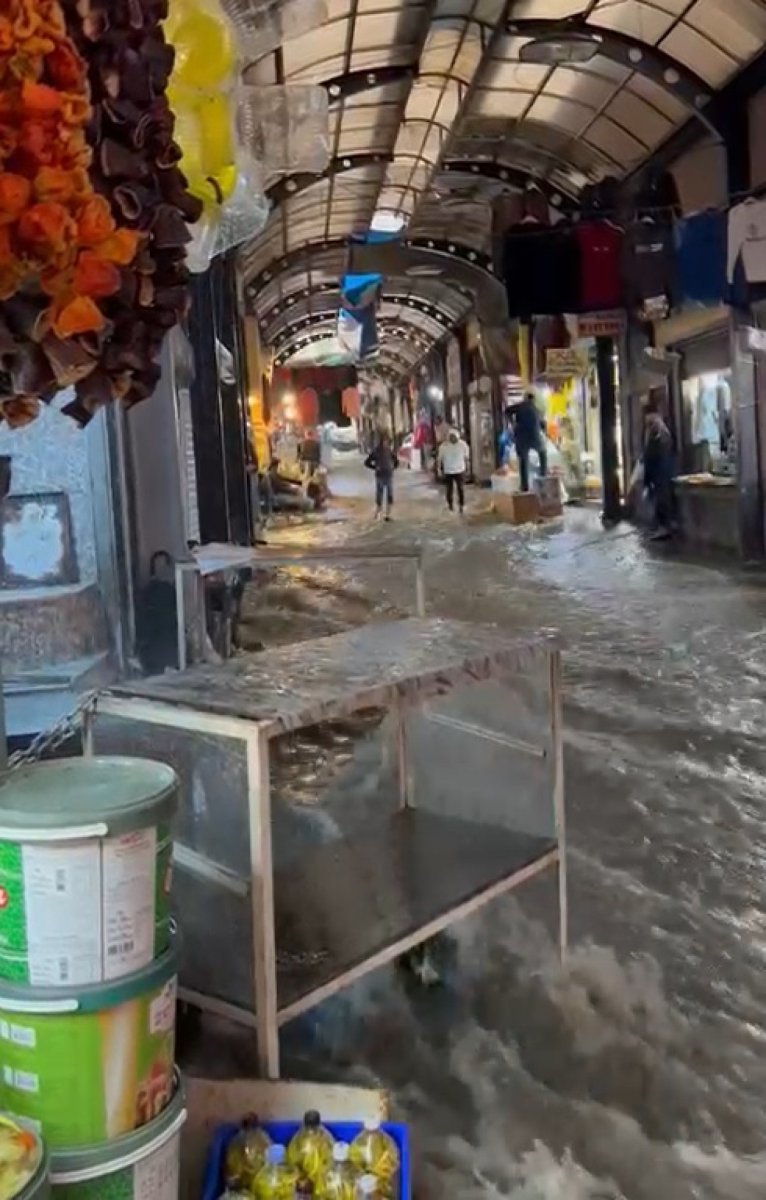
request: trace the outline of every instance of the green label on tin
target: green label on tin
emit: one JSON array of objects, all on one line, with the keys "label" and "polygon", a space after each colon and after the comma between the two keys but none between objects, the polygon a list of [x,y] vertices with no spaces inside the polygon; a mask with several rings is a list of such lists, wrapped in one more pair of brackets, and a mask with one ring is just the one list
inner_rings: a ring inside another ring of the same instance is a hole
[{"label": "green label on tin", "polygon": [[142,1126],[160,1114],[172,1097],[176,987],[175,978],[160,989],[97,1013],[28,1015],[8,1013],[0,1007],[0,1109],[41,1123],[49,1148],[75,1147],[109,1140]]},{"label": "green label on tin", "polygon": [[42,986],[76,986],[121,978],[151,963],[168,945],[169,882],[172,848],[169,826],[158,830],[152,827],[105,839],[17,844],[0,840],[0,978]]}]

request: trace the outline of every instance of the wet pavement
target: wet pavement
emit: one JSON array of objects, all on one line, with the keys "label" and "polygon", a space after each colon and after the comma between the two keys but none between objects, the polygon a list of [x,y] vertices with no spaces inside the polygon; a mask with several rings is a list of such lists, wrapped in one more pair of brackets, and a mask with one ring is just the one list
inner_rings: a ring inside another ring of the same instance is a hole
[{"label": "wet pavement", "polygon": [[[672,548],[649,549],[627,525],[604,533],[593,510],[569,510],[565,520],[542,528],[514,529],[486,515],[487,493],[474,493],[465,520],[446,512],[440,495],[419,477],[399,471],[396,519],[391,525],[372,521],[369,477],[348,463],[332,475],[337,498],[326,521],[273,532],[271,540],[287,543],[424,545],[430,613],[496,624],[508,632],[557,631],[563,638],[572,951],[564,971],[559,965],[555,939],[555,890],[551,879],[533,883],[457,928],[454,951],[445,958],[445,986],[428,991],[393,969],[379,972],[285,1031],[283,1074],[381,1084],[390,1089],[397,1115],[412,1122],[419,1198],[512,1197],[516,1200],[754,1200],[766,1194],[766,763],[762,735],[766,670],[766,578],[733,565],[681,562]],[[380,563],[349,569],[286,570],[250,589],[244,633],[253,643],[296,640],[408,610],[415,592],[405,566]],[[340,735],[341,761],[328,768],[333,750],[321,751],[330,776],[348,765],[348,732]],[[221,1036],[219,1065],[226,1064],[226,1039]]]}]

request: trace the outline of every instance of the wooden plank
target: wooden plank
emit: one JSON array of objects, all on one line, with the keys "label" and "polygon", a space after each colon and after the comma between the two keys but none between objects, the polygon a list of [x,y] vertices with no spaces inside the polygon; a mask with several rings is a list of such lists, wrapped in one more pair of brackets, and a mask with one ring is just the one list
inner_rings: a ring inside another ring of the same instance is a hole
[{"label": "wooden plank", "polygon": [[271,816],[268,739],[262,734],[255,733],[248,741],[249,818],[252,887],[250,899],[253,948],[253,976],[256,1010],[259,1067],[264,1078],[276,1079],[279,1075],[279,1044],[277,1022],[277,992]]}]

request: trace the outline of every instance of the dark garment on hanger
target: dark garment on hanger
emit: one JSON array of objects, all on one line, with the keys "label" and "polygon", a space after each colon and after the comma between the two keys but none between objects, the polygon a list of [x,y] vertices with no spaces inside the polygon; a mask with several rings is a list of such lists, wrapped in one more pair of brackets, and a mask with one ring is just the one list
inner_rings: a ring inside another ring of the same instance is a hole
[{"label": "dark garment on hanger", "polygon": [[526,189],[523,196],[524,217],[534,220],[545,225],[550,224],[549,200],[539,188],[533,186]]},{"label": "dark garment on hanger", "polygon": [[625,232],[623,260],[624,287],[629,307],[640,311],[648,309],[653,303],[665,298],[671,303],[676,290],[675,283],[673,229],[671,224],[639,221],[630,225]]},{"label": "dark garment on hanger", "polygon": [[580,263],[580,312],[617,309],[624,305],[622,278],[622,260],[624,232],[621,228],[609,221],[584,221],[577,225],[574,232],[579,245]]},{"label": "dark garment on hanger", "polygon": [[717,305],[723,303],[727,290],[726,272],[727,234],[727,214],[716,210],[707,210],[693,215],[680,222],[676,228],[676,245],[678,288],[682,300],[692,304],[707,305]]},{"label": "dark garment on hanger", "polygon": [[508,297],[510,317],[527,318],[536,315],[557,315],[576,311],[579,298],[579,261],[578,248],[569,225],[564,229],[522,227],[522,232],[515,231],[506,238],[503,260],[503,275]]}]

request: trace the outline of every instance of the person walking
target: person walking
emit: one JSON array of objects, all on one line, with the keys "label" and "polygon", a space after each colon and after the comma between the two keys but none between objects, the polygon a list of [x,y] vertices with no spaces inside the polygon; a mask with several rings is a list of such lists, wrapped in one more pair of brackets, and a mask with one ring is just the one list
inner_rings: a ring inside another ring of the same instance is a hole
[{"label": "person walking", "polygon": [[365,467],[374,471],[375,475],[376,520],[384,514],[386,521],[390,521],[394,499],[393,488],[393,475],[398,465],[398,459],[390,435],[384,431],[379,434],[376,443],[365,461]]},{"label": "person walking", "polygon": [[452,428],[438,450],[438,469],[445,482],[447,503],[450,511],[454,511],[454,494],[457,489],[459,511],[463,516],[465,504],[465,476],[468,469],[470,458],[470,449],[457,430]]},{"label": "person walking", "polygon": [[522,401],[507,408],[506,415],[512,422],[515,446],[519,465],[521,492],[529,492],[529,457],[532,450],[537,454],[539,468],[539,475],[544,478],[547,473],[547,453],[545,443],[544,423],[537,406],[534,391],[529,388],[524,394]]}]

